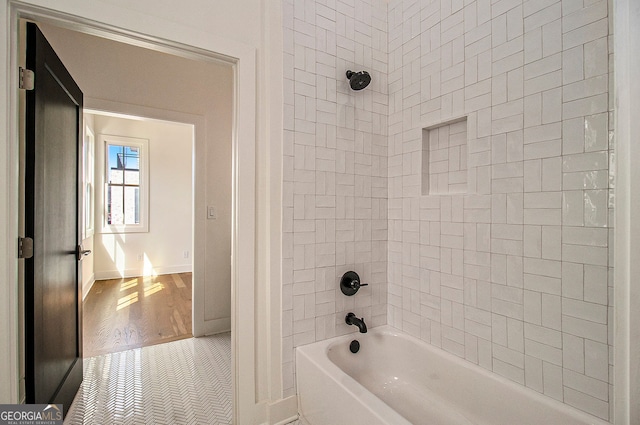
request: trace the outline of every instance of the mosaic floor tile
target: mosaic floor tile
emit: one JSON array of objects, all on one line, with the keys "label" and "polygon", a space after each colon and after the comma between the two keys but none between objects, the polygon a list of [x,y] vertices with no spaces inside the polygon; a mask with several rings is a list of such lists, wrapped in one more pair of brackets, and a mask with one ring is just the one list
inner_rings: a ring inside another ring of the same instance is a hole
[{"label": "mosaic floor tile", "polygon": [[148,424],[160,425],[167,424],[197,424],[224,425],[231,424],[232,411],[231,362],[231,348],[230,333],[206,337],[188,339],[85,359],[84,381],[65,420],[65,425]]}]

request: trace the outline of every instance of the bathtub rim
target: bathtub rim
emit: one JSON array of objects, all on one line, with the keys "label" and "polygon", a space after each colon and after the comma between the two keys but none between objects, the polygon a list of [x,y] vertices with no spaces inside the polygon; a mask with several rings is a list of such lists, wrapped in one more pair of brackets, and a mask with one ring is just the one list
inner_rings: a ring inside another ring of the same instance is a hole
[{"label": "bathtub rim", "polygon": [[[328,356],[328,350],[334,343],[338,344],[352,339],[361,334],[355,333],[335,337],[331,339],[296,347],[296,368],[299,364],[298,356],[303,356],[305,360],[312,364],[325,374],[333,381],[340,386],[342,390],[358,400],[363,407],[372,415],[384,423],[403,425],[413,425],[390,406],[341,369],[339,366],[331,361]],[[300,411],[300,416],[308,423],[304,411]],[[299,374],[296,370],[296,380],[299,380]],[[301,384],[297,383],[298,392]],[[302,410],[301,402],[298,409]],[[376,406],[375,410],[372,406]]]},{"label": "bathtub rim", "polygon": [[[548,396],[535,390],[510,380],[494,372],[475,364],[408,334],[389,325],[383,325],[368,329],[368,333],[384,334],[405,339],[434,354],[466,369],[480,374],[483,378],[492,379],[508,387],[520,395],[542,403],[545,407],[558,410],[590,425],[612,425],[612,423]],[[360,333],[355,332],[296,347],[296,353],[303,355],[313,364],[332,377],[340,385],[353,396],[360,397],[363,392],[366,406],[373,414],[380,416],[382,420],[388,420],[387,413],[380,415],[369,407],[371,403],[380,403],[394,414],[403,419],[406,423],[411,424],[405,418],[378,397],[369,391],[353,377],[349,375],[329,358],[328,351],[331,347],[362,337]],[[342,375],[340,379],[336,377]]]}]

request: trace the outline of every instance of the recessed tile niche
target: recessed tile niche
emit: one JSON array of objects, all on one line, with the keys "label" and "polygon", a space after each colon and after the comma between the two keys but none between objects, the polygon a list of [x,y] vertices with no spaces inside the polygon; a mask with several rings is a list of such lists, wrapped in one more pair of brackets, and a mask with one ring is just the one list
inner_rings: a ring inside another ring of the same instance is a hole
[{"label": "recessed tile niche", "polygon": [[460,194],[467,192],[467,117],[423,129],[422,187],[422,195]]}]

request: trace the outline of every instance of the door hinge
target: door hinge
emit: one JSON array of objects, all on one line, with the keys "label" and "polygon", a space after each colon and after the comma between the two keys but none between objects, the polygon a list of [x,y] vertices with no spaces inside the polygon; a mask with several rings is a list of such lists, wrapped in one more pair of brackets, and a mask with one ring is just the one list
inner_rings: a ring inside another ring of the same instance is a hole
[{"label": "door hinge", "polygon": [[23,238],[19,236],[18,241],[18,259],[28,259],[33,257],[33,239],[28,237]]},{"label": "door hinge", "polygon": [[20,67],[19,70],[19,89],[29,90],[29,91],[34,89],[35,75],[33,71]]}]

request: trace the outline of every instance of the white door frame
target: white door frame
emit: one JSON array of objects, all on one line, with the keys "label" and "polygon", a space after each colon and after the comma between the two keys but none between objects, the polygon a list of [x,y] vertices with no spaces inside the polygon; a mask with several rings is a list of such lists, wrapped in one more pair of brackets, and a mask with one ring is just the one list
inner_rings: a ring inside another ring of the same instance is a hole
[{"label": "white door frame", "polygon": [[[42,7],[5,0],[0,11],[0,21],[7,24],[4,32],[0,37],[0,68],[9,70],[6,81],[0,84],[0,99],[5,98],[8,102],[0,107],[0,124],[6,124],[7,154],[0,164],[0,170],[6,169],[9,193],[1,192],[0,196],[9,200],[3,212],[7,214],[7,227],[0,230],[0,236],[6,236],[0,248],[0,253],[8,267],[0,272],[5,283],[0,288],[8,308],[2,314],[0,335],[7,337],[0,352],[8,362],[8,368],[0,368],[0,395],[2,399],[17,402],[19,371],[18,347],[20,339],[18,328],[17,262],[14,244],[18,236],[18,159],[17,34],[18,18],[24,18],[51,24],[193,59],[222,61],[232,65],[234,72],[234,91],[232,147],[233,172],[232,183],[232,321],[232,370],[234,423],[256,423],[265,413],[265,406],[256,402],[255,297],[256,187],[256,52],[254,48],[235,41],[218,37],[203,37],[195,32],[183,34],[180,40],[175,40],[175,34],[156,20],[136,23],[136,31],[127,29],[127,22],[117,26],[103,22],[99,3],[92,4],[91,9],[95,21]],[[118,19],[111,10],[110,17],[113,21]]]},{"label": "white door frame", "polygon": [[640,424],[640,337],[640,238],[640,221],[637,214],[640,209],[640,148],[638,141],[640,134],[640,100],[640,82],[637,75],[640,70],[640,59],[637,52],[640,47],[640,6],[636,0],[614,0],[614,41],[615,123],[614,127],[615,141],[615,168],[614,284],[614,423],[618,425]]}]

